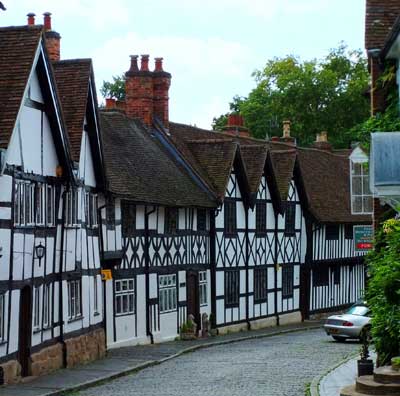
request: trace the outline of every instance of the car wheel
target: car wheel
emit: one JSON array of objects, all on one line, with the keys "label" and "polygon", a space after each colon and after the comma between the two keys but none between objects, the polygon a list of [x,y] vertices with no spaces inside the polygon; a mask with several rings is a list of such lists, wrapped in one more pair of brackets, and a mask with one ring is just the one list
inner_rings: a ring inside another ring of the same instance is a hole
[{"label": "car wheel", "polygon": [[345,339],[347,338],[343,337],[332,336],[333,339],[338,342],[344,342],[347,340]]}]

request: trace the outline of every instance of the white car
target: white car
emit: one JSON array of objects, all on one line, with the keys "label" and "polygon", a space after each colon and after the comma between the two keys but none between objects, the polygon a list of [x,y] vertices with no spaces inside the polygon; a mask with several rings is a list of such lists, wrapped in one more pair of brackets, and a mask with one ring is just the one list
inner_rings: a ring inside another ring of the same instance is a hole
[{"label": "white car", "polygon": [[347,339],[362,339],[363,336],[368,334],[371,327],[371,317],[369,316],[370,312],[369,308],[363,303],[356,303],[343,314],[330,316],[326,321],[324,327],[327,334],[337,341],[344,341]]}]

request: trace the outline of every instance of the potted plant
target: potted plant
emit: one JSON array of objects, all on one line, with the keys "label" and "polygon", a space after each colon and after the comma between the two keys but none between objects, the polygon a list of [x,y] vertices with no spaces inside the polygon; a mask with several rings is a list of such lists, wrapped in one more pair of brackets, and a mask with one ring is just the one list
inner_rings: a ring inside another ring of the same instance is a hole
[{"label": "potted plant", "polygon": [[180,330],[180,339],[185,341],[189,340],[193,340],[197,338],[196,335],[196,326],[194,322],[190,319],[189,318],[186,322],[181,325]]},{"label": "potted plant", "polygon": [[373,374],[374,367],[373,360],[368,358],[370,357],[369,351],[369,347],[370,339],[369,331],[364,331],[362,335],[362,345],[360,354],[360,358],[357,362],[358,366],[358,376],[370,375],[374,375]]},{"label": "potted plant", "polygon": [[213,313],[210,313],[209,319],[210,325],[210,332],[209,332],[211,336],[217,336],[218,334],[218,329],[216,327],[215,321],[215,317]]},{"label": "potted plant", "polygon": [[392,366],[393,369],[397,371],[400,371],[400,356],[392,358],[391,362]]}]

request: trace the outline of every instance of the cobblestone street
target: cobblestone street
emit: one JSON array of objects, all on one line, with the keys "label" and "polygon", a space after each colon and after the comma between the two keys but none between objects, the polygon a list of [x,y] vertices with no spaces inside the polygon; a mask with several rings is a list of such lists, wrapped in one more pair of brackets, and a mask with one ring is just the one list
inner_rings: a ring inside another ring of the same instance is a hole
[{"label": "cobblestone street", "polygon": [[213,347],[188,354],[144,370],[140,372],[79,393],[79,396],[131,396],[135,395],[148,396],[158,395],[173,396],[202,395],[231,396],[262,396],[304,396],[305,387],[316,376],[322,373],[359,349],[359,344],[354,342],[338,343],[327,337],[323,331],[318,329],[293,333]]}]

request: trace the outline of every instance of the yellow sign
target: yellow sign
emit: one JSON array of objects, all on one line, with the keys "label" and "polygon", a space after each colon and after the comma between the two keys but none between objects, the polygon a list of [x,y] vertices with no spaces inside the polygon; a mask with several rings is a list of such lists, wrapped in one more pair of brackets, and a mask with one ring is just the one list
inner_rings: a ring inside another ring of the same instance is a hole
[{"label": "yellow sign", "polygon": [[109,269],[105,269],[101,270],[101,272],[102,280],[105,281],[112,280],[112,271]]}]

